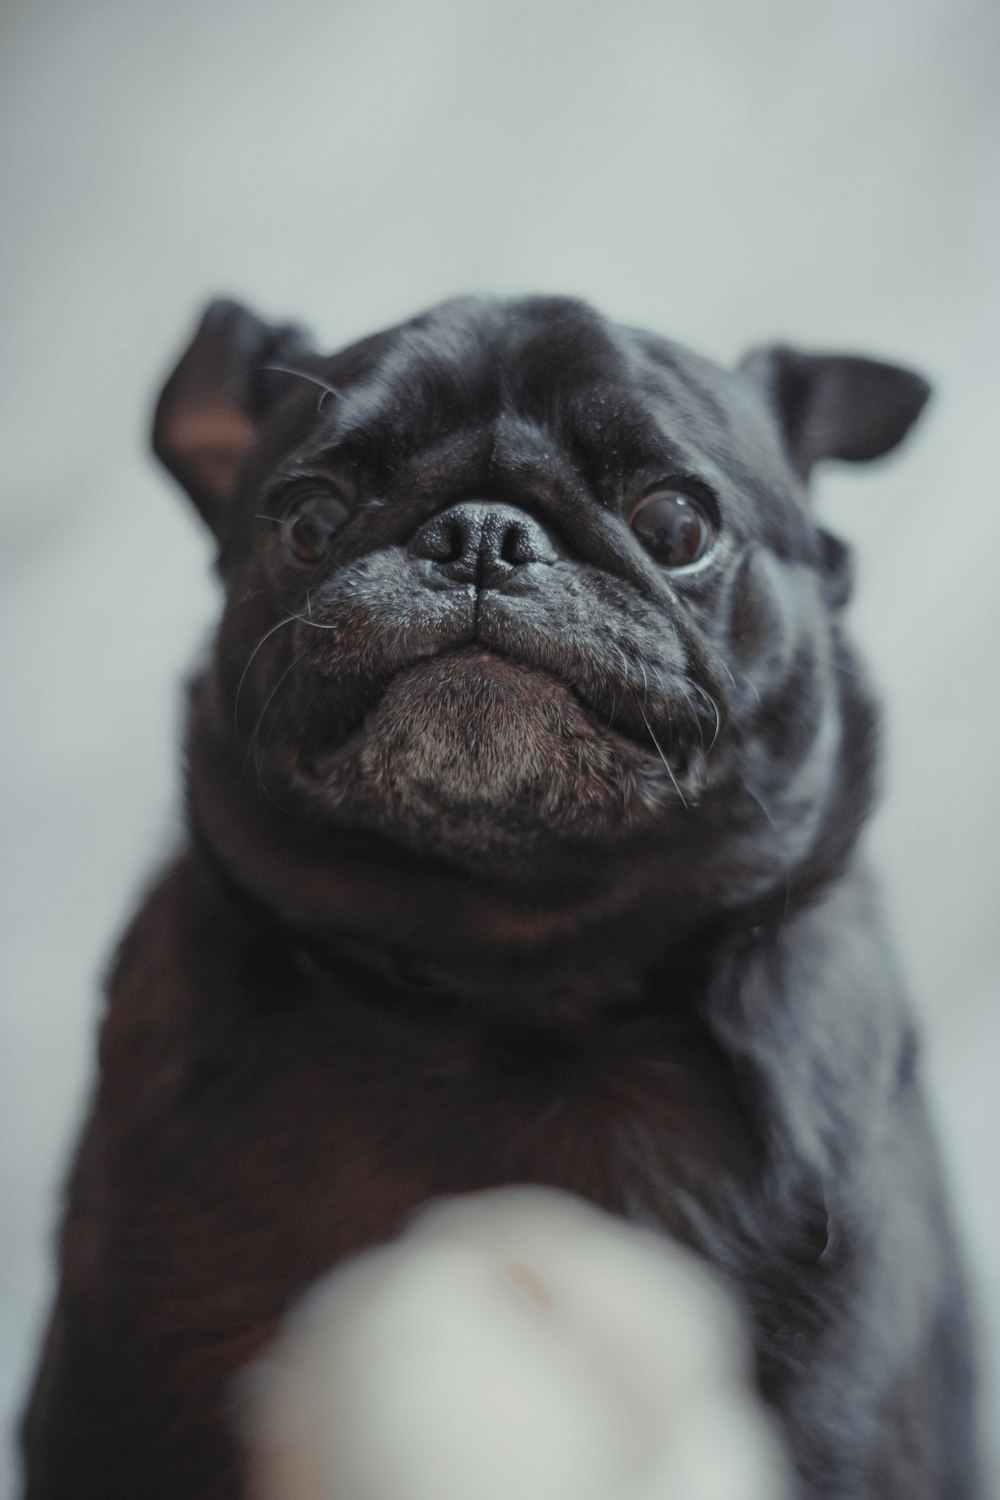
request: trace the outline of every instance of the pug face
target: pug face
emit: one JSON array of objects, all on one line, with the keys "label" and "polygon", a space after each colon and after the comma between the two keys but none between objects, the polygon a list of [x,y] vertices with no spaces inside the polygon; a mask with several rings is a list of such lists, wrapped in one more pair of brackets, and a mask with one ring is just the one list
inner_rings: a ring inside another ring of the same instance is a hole
[{"label": "pug face", "polygon": [[757,899],[843,835],[845,788],[855,828],[867,804],[872,713],[847,658],[837,616],[847,592],[845,551],[809,518],[805,478],[817,457],[871,458],[893,447],[918,414],[928,390],[916,375],[869,360],[763,349],[731,373],[657,336],[612,324],[573,300],[457,301],[323,359],[293,329],[271,329],[234,304],[213,305],[159,401],[154,444],[218,535],[226,604],[212,663],[196,694],[196,713],[247,800],[264,800],[321,841],[372,835],[392,848],[482,876],[571,869],[610,858],[659,859],[677,888],[711,890],[722,905]]}]

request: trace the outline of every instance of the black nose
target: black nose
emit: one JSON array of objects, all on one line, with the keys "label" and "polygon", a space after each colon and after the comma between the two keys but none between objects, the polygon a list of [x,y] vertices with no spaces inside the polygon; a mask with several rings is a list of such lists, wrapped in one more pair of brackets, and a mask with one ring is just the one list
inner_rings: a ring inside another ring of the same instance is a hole
[{"label": "black nose", "polygon": [[481,589],[503,587],[528,563],[553,563],[558,556],[554,543],[542,526],[526,512],[511,506],[486,502],[462,502],[436,514],[420,527],[409,543],[411,554],[434,562],[436,572],[456,583],[472,583]]}]

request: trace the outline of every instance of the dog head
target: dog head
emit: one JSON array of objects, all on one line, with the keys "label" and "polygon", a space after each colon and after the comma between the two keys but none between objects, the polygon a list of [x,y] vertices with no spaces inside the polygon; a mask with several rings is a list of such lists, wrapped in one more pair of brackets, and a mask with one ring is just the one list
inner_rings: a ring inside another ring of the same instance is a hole
[{"label": "dog head", "polygon": [[846,654],[838,618],[849,589],[847,551],[810,518],[806,479],[819,458],[873,459],[898,444],[926,402],[926,383],[906,370],[866,359],[759,349],[731,373],[658,336],[612,324],[575,300],[458,300],[324,358],[293,328],[272,328],[231,302],[211,306],[158,402],[154,447],[216,534],[226,603],[213,660],[195,689],[191,757],[196,818],[233,865],[252,860],[246,827],[319,866],[355,855],[409,868],[411,887],[445,873],[534,895],[598,883],[611,905],[639,889],[680,928],[790,894],[842,862],[870,799],[872,711]]}]

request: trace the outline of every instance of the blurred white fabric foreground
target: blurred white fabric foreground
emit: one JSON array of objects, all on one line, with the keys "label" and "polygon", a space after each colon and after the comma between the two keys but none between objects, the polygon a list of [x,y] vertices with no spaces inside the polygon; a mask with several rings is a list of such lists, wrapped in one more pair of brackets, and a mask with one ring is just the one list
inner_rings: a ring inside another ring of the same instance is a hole
[{"label": "blurred white fabric foreground", "polygon": [[319,1284],[291,1317],[275,1346],[250,1376],[246,1421],[256,1500],[701,1500],[781,1500],[786,1493],[784,1465],[763,1409],[751,1392],[739,1321],[725,1296],[693,1258],[651,1232],[629,1226],[566,1194],[524,1186],[474,1195],[425,1209],[401,1240],[360,1256]]}]

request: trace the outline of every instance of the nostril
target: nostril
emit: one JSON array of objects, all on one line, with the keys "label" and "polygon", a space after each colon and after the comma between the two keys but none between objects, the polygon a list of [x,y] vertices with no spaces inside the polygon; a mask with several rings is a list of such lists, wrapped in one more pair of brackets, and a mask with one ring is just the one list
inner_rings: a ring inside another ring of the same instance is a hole
[{"label": "nostril", "polygon": [[446,555],[441,555],[439,560],[443,562],[457,562],[462,558],[467,548],[469,538],[466,527],[457,519],[453,519],[447,529],[446,540]]},{"label": "nostril", "polygon": [[445,515],[435,517],[419,529],[411,543],[411,549],[416,555],[444,566],[459,563],[470,549],[470,536],[468,527],[459,516]]},{"label": "nostril", "polygon": [[534,560],[534,555],[523,527],[516,523],[508,526],[504,531],[499,552],[499,560],[512,565],[520,565]]}]

